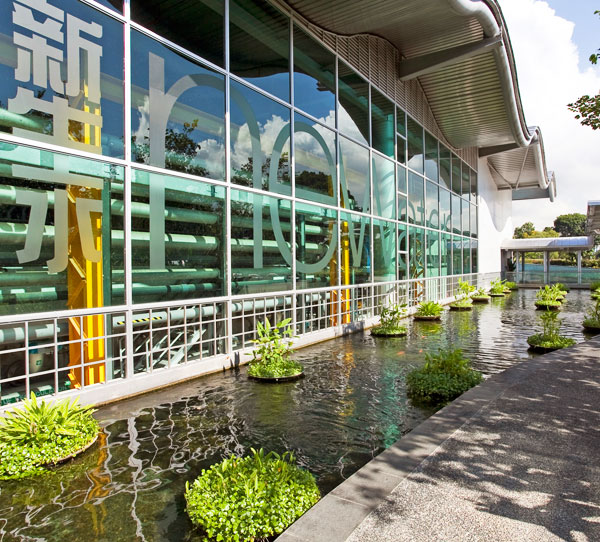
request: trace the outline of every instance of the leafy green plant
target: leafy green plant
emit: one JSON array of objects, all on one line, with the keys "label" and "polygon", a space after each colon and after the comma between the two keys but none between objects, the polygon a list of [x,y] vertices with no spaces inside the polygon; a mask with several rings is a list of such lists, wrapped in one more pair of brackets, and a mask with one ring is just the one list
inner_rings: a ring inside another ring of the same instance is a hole
[{"label": "leafy green plant", "polygon": [[560,329],[562,322],[558,317],[558,313],[546,309],[540,317],[542,324],[542,333],[530,336],[527,341],[530,346],[536,346],[549,349],[557,349],[571,346],[577,342],[573,339],[560,335]]},{"label": "leafy green plant", "polygon": [[570,288],[566,285],[563,283],[558,282],[553,285],[555,287],[560,291],[565,292],[569,292],[570,290]]},{"label": "leafy green plant", "polygon": [[462,349],[441,349],[435,354],[426,354],[426,362],[424,366],[409,373],[406,378],[408,396],[422,402],[436,404],[449,402],[482,381],[482,374],[478,371],[472,369],[469,360],[463,356]]},{"label": "leafy green plant", "polygon": [[382,308],[380,314],[380,323],[372,329],[372,334],[377,335],[402,335],[407,333],[406,327],[401,325],[401,321],[406,315],[406,305],[394,304]]},{"label": "leafy green plant", "polygon": [[459,292],[456,296],[456,301],[452,302],[450,305],[451,308],[465,309],[471,308],[473,302],[471,298],[472,293],[476,290],[476,286],[472,285],[467,281],[463,281],[460,279],[458,279],[459,288]]},{"label": "leafy green plant", "polygon": [[600,297],[600,287],[591,292],[591,298],[594,299],[599,299]]},{"label": "leafy green plant", "polygon": [[590,290],[593,291],[599,291],[600,289],[600,281],[592,281],[590,285]]},{"label": "leafy green plant", "polygon": [[518,289],[518,287],[517,283],[510,281],[505,281],[504,285],[505,289],[516,290]]},{"label": "leafy green plant", "polygon": [[442,314],[443,310],[443,306],[437,302],[431,301],[422,301],[417,307],[415,315],[425,317],[438,317]]},{"label": "leafy green plant", "polygon": [[504,294],[504,290],[506,289],[505,281],[500,279],[495,279],[497,280],[492,281],[490,285],[489,293],[493,295],[497,295]]},{"label": "leafy green plant", "polygon": [[587,310],[583,322],[584,327],[592,328],[596,328],[600,329],[600,299],[597,299],[593,307]]},{"label": "leafy green plant", "polygon": [[555,308],[559,308],[561,305],[560,299],[562,298],[562,292],[553,286],[545,285],[544,287],[539,289],[536,293],[536,300],[535,305],[539,308],[549,308],[547,307]]},{"label": "leafy green plant", "polygon": [[202,471],[200,475],[192,484],[186,483],[185,497],[187,504],[186,510],[193,524],[202,529],[208,538],[220,541],[248,541],[264,539],[279,534],[319,500],[320,493],[312,474],[296,466],[294,456],[290,451],[280,455],[273,452],[266,454],[262,449],[258,451],[252,449],[252,454],[245,457],[232,456]]},{"label": "leafy green plant", "polygon": [[290,359],[292,348],[292,330],[289,326],[292,318],[287,318],[272,327],[268,318],[264,325],[257,321],[257,332],[258,338],[252,341],[256,346],[252,353],[253,358],[249,365],[248,374],[253,377],[260,378],[280,378],[297,375],[303,371],[302,365]]},{"label": "leafy green plant", "polygon": [[472,297],[475,298],[481,298],[486,299],[490,297],[484,288],[480,288],[476,290]]},{"label": "leafy green plant", "polygon": [[75,453],[92,442],[98,434],[99,428],[97,421],[93,417],[93,408],[78,405],[76,401],[60,401],[53,403],[38,400],[32,391],[30,399],[25,401],[22,408],[7,413],[5,418],[0,418],[0,479],[17,478],[45,472],[46,468]]}]

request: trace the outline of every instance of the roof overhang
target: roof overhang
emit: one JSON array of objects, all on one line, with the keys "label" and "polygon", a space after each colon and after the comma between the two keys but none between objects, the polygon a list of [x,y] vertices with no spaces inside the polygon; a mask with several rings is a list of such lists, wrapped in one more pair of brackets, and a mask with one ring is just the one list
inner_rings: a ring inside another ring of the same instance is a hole
[{"label": "roof overhang", "polygon": [[589,236],[573,237],[536,238],[516,239],[504,240],[501,245],[501,249],[506,250],[511,250],[524,252],[561,251],[569,251],[588,250],[594,247],[594,235]]},{"label": "roof overhang", "polygon": [[[497,0],[362,0],[285,0],[287,4],[312,23],[331,32],[344,35],[373,34],[386,39],[400,51],[401,59],[397,69],[398,79],[405,80],[418,78],[437,123],[448,142],[456,148],[479,147],[488,161],[498,187],[512,190],[540,188],[534,195],[553,198],[556,189],[546,171],[543,144],[539,129],[528,129],[520,97],[513,53],[503,16]],[[516,195],[520,200],[525,193]]]}]

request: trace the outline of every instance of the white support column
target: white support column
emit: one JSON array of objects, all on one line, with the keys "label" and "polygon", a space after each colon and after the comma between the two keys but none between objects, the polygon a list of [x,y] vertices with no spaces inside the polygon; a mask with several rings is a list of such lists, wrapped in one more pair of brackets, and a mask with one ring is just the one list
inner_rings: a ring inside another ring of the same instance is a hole
[{"label": "white support column", "polygon": [[581,285],[582,279],[582,251],[580,250],[578,251],[577,252],[577,283]]},{"label": "white support column", "polygon": [[544,279],[544,283],[547,284],[549,283],[549,252],[544,250],[543,255],[543,265]]}]

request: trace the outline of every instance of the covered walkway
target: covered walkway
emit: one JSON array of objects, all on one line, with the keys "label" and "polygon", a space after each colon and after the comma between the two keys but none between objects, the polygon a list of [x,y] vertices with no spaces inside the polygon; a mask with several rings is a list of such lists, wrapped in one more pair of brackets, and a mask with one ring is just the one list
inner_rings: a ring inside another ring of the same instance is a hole
[{"label": "covered walkway", "polygon": [[478,541],[487,542],[514,540],[541,541],[600,541],[600,490],[600,342],[598,338],[564,350],[538,357],[509,369],[471,390],[440,411],[374,459],[329,494],[278,538],[279,542],[315,541],[348,542]]}]

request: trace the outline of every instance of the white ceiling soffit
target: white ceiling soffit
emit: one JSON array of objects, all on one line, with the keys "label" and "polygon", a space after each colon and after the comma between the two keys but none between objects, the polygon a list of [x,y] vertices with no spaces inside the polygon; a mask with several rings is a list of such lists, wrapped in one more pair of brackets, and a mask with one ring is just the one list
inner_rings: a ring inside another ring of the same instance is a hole
[{"label": "white ceiling soffit", "polygon": [[[398,67],[398,78],[405,80],[418,78],[438,125],[449,142],[456,148],[475,146],[480,148],[484,157],[487,148],[496,154],[507,149],[527,148],[534,141],[539,130],[530,131],[526,124],[520,97],[513,53],[503,17],[497,0],[315,0],[286,0],[287,4],[312,23],[331,32],[346,35],[366,33],[376,35],[386,39],[398,49],[402,59]],[[540,137],[522,172],[519,187],[536,186],[544,191],[549,188],[549,180],[545,167],[543,144]],[[498,172],[507,182],[497,179],[498,186],[514,188],[510,179],[514,177],[512,170],[505,170],[498,164]],[[520,158],[516,156],[510,159],[518,164]]]}]

